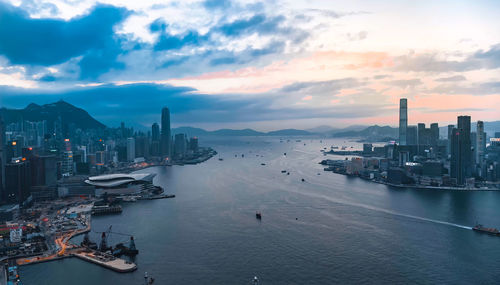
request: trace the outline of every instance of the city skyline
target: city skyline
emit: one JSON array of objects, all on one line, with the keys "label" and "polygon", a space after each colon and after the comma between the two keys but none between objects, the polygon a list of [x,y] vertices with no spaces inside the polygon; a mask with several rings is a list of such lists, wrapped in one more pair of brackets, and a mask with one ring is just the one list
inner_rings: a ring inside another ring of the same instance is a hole
[{"label": "city skyline", "polygon": [[[117,126],[126,112],[129,121],[125,123],[148,128],[152,122],[160,122],[155,106],[168,106],[174,111],[172,126],[189,125],[208,129],[252,127],[259,130],[271,130],[289,128],[305,129],[321,125],[342,126],[361,124],[398,125],[392,114],[398,109],[399,98],[406,97],[411,107],[408,116],[417,122],[446,124],[453,123],[458,114],[468,114],[475,120],[494,121],[499,118],[500,85],[496,79],[499,75],[500,41],[498,27],[495,23],[499,8],[492,1],[431,3],[426,1],[416,3],[391,1],[339,3],[332,5],[314,1],[306,3],[302,1],[257,3],[228,1],[186,1],[182,3],[122,2],[105,1],[102,5],[87,0],[71,4],[47,1],[44,5],[13,2],[1,3],[2,27],[17,26],[17,30],[0,29],[0,45],[0,106],[22,109],[28,102],[43,104],[63,99],[86,110],[108,126]],[[100,32],[89,37],[98,24]],[[49,35],[47,39],[38,37],[36,33]],[[397,20],[401,25],[392,25]]]}]

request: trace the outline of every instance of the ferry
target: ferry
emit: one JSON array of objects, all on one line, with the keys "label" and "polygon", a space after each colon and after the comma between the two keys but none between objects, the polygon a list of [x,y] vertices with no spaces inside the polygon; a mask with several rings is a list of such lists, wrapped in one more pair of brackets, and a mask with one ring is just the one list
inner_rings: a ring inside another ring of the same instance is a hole
[{"label": "ferry", "polygon": [[262,219],[262,215],[261,212],[256,212],[256,219],[261,220]]},{"label": "ferry", "polygon": [[500,236],[500,232],[498,229],[494,228],[487,228],[480,224],[475,224],[477,225],[472,228],[475,231],[483,233],[486,233],[491,235]]}]

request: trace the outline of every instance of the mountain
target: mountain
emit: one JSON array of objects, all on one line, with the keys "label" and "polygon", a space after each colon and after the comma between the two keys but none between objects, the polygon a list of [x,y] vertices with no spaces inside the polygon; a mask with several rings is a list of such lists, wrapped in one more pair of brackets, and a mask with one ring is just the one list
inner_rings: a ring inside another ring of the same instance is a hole
[{"label": "mountain", "polygon": [[76,107],[64,101],[61,100],[52,104],[39,105],[32,103],[23,109],[14,109],[0,108],[0,114],[6,124],[15,123],[22,121],[30,121],[34,122],[46,120],[49,131],[53,130],[54,123],[60,118],[64,128],[74,123],[75,128],[79,128],[84,130],[93,129],[102,129],[106,127],[105,125],[96,120],[84,110]]},{"label": "mountain", "polygon": [[184,133],[191,137],[192,136],[304,136],[313,135],[312,133],[302,130],[292,129],[288,129],[266,132],[261,132],[250,129],[235,130],[233,129],[221,129],[213,131],[207,131],[203,129],[199,128],[189,127],[179,127],[177,128],[173,128],[172,131],[173,134],[180,133]]},{"label": "mountain", "polygon": [[305,130],[312,133],[327,133],[332,132],[340,130],[339,129],[331,127],[332,126],[325,125],[321,125],[313,128],[307,129]]},{"label": "mountain", "polygon": [[339,137],[337,138],[344,137],[357,138],[361,138],[368,141],[373,141],[394,139],[398,137],[398,128],[394,128],[389,126],[381,126],[375,125],[359,130],[352,130],[340,132],[332,134],[333,137]]},{"label": "mountain", "polygon": [[305,136],[312,135],[312,133],[304,130],[292,129],[285,129],[281,130],[273,131],[266,133],[266,135],[271,136]]}]

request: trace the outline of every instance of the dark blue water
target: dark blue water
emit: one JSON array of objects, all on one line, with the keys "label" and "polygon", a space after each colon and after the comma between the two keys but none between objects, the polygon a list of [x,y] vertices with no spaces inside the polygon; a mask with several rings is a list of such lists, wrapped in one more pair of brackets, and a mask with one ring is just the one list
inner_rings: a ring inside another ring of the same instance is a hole
[{"label": "dark blue water", "polygon": [[[401,284],[413,283],[494,284],[500,281],[500,238],[478,234],[467,228],[477,221],[489,226],[500,227],[500,192],[455,192],[402,189],[396,189],[355,178],[324,172],[318,162],[324,158],[318,150],[333,145],[356,145],[339,141],[304,140],[300,142],[281,143],[274,138],[259,138],[227,139],[204,141],[218,150],[223,161],[214,158],[200,165],[153,168],[142,171],[158,173],[154,183],[165,186],[166,192],[176,194],[176,198],[126,204],[122,215],[93,218],[93,230],[102,231],[112,224],[114,231],[133,234],[140,254],[134,259],[139,268],[135,273],[119,274],[83,261],[72,259],[22,267],[21,272],[25,284],[142,284],[145,270],[156,279],[155,284],[249,284],[254,276],[258,276],[264,284],[351,284],[368,283]],[[261,222],[255,219],[255,210],[262,211],[263,218]],[[124,241],[124,236],[112,236],[114,242]],[[285,169],[290,171],[290,176],[280,173]]]}]

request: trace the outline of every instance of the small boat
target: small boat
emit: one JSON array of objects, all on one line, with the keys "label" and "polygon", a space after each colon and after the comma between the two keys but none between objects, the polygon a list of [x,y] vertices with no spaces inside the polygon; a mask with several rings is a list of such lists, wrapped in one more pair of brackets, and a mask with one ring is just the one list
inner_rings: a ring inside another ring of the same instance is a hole
[{"label": "small boat", "polygon": [[290,172],[287,172],[287,175],[290,175]]},{"label": "small boat", "polygon": [[286,173],[287,171],[286,170],[282,170],[281,173]]},{"label": "small boat", "polygon": [[263,166],[267,165],[265,163],[261,163],[262,167]]},{"label": "small boat", "polygon": [[256,212],[256,219],[261,220],[262,219],[262,215],[261,212]]},{"label": "small boat", "polygon": [[303,178],[300,180],[303,182],[305,182],[305,179]]},{"label": "small boat", "polygon": [[286,156],[286,152],[285,151],[284,156]]},{"label": "small boat", "polygon": [[220,158],[217,160],[222,161],[223,161],[223,158]]}]

